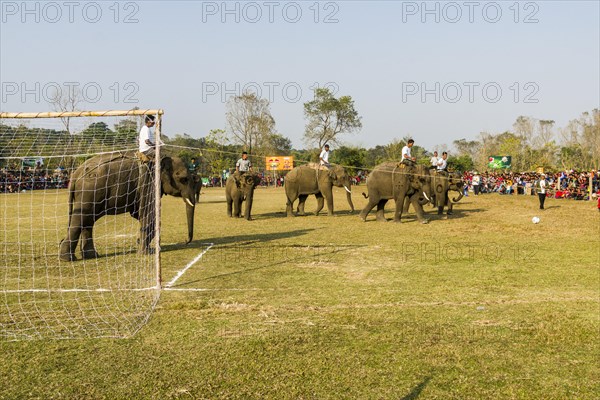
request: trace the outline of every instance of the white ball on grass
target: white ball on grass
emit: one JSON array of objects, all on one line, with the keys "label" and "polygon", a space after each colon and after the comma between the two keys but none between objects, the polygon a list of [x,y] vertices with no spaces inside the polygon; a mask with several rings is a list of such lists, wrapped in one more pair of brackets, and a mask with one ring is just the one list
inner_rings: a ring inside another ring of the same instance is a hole
[{"label": "white ball on grass", "polygon": [[532,221],[534,224],[538,224],[540,222],[540,218],[538,217],[534,217],[533,216]]}]

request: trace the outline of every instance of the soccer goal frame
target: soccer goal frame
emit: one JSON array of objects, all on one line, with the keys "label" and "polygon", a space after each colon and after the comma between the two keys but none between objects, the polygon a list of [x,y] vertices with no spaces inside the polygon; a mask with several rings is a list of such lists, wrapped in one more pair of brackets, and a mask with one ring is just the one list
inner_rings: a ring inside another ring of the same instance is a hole
[{"label": "soccer goal frame", "polygon": [[[9,120],[25,120],[58,119],[86,117],[142,117],[151,115],[155,116],[154,136],[156,141],[153,164],[154,192],[154,235],[151,242],[154,247],[154,252],[148,260],[153,260],[155,272],[154,287],[125,289],[135,291],[151,290],[155,292],[154,302],[147,316],[142,316],[143,322],[131,330],[127,331],[124,335],[100,332],[99,328],[90,330],[93,334],[76,335],[72,336],[68,334],[57,334],[58,329],[51,329],[46,332],[42,328],[39,332],[33,329],[34,333],[21,336],[17,333],[10,332],[6,335],[5,327],[11,324],[0,327],[2,332],[0,339],[17,340],[24,338],[35,338],[39,339],[52,338],[57,338],[61,339],[75,337],[129,337],[144,325],[158,301],[162,287],[162,273],[160,243],[161,217],[161,173],[160,169],[161,153],[161,140],[162,122],[164,113],[163,109],[135,109],[133,110],[79,111],[53,112],[0,112],[0,125]],[[85,289],[73,288],[71,289],[59,289],[54,292],[105,292],[102,288],[95,288]],[[0,292],[5,297],[19,291],[12,288],[1,287]],[[21,291],[28,292],[35,299],[36,293],[44,292],[44,289],[31,288]],[[152,271],[151,267],[145,275],[150,279]],[[5,312],[12,313],[9,306]],[[95,153],[85,154],[88,158]],[[3,325],[2,321],[7,321],[7,319],[2,319],[0,325]],[[141,319],[137,313],[136,318]],[[49,287],[48,292],[53,292]],[[43,295],[38,295],[41,300]],[[153,264],[145,264],[149,267]],[[122,324],[121,320],[116,324]],[[77,332],[77,328],[71,331]],[[8,319],[10,323],[11,314]]]}]

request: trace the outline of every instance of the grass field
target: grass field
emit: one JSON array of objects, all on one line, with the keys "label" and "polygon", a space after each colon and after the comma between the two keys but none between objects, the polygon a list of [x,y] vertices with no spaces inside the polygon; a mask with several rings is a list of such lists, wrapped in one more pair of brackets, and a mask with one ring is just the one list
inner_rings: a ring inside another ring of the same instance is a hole
[{"label": "grass field", "polygon": [[[205,254],[182,275],[170,290],[164,290],[148,323],[131,339],[32,340],[0,343],[0,399],[38,398],[105,399],[138,398],[166,399],[211,398],[329,398],[462,399],[471,398],[596,399],[600,390],[600,214],[593,203],[549,199],[546,211],[538,211],[535,196],[471,195],[456,205],[453,217],[441,221],[428,206],[431,224],[421,225],[410,212],[402,224],[375,222],[373,213],[366,223],[349,214],[343,191],[336,191],[336,216],[284,218],[285,200],[283,189],[257,189],[252,221],[227,218],[224,191],[219,188],[205,189],[196,213],[195,241],[186,246],[185,210],[181,199],[163,198],[162,241],[163,280],[167,282],[205,250]],[[3,295],[3,310],[17,307],[18,297]],[[352,196],[358,210],[365,205],[358,186]],[[56,194],[56,203],[66,202],[66,191]],[[0,201],[6,213],[13,200],[5,198]],[[42,193],[35,193],[31,204],[42,202]],[[307,211],[313,210],[317,201],[308,199]],[[533,215],[541,217],[541,224],[531,224]]]}]

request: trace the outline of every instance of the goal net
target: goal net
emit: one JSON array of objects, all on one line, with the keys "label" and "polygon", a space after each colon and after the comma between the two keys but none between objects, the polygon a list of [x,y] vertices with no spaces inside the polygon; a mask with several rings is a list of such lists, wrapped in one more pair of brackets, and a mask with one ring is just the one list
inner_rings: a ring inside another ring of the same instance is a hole
[{"label": "goal net", "polygon": [[141,162],[138,152],[137,135],[149,115],[156,119],[156,136],[160,135],[161,110],[133,110],[125,111],[49,113],[0,113],[0,298],[0,341],[49,338],[128,337],[136,333],[147,321],[158,300],[160,293],[159,224],[160,196],[158,155]]}]

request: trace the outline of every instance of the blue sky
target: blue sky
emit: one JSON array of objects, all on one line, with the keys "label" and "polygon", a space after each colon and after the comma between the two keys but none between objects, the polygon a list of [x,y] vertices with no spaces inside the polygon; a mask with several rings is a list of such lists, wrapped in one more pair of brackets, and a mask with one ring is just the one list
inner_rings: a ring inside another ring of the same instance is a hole
[{"label": "blue sky", "polygon": [[329,84],[339,95],[351,95],[364,124],[361,132],[343,137],[345,142],[369,147],[409,135],[428,149],[451,144],[454,139],[475,138],[483,131],[494,133],[509,130],[518,115],[555,120],[559,128],[585,111],[600,107],[600,10],[598,1],[474,2],[471,10],[462,2],[427,2],[428,13],[424,13],[423,2],[349,1],[323,2],[120,2],[79,2],[70,10],[62,3],[29,2],[25,11],[21,2],[2,1],[0,35],[1,111],[48,111],[43,92],[36,98],[21,89],[41,89],[51,83],[75,82],[102,90],[100,96],[92,89],[82,109],[162,108],[166,111],[164,126],[165,134],[186,133],[195,137],[204,136],[211,129],[225,127],[225,105],[223,97],[253,86],[272,102],[271,110],[280,133],[291,138],[295,147],[303,147],[302,137],[305,124],[302,103],[310,99],[312,86]]}]

